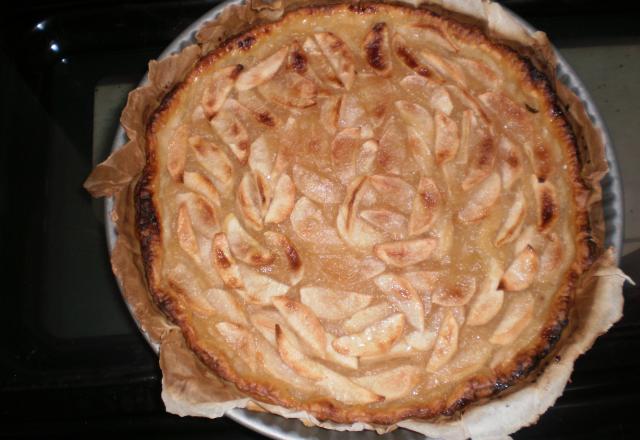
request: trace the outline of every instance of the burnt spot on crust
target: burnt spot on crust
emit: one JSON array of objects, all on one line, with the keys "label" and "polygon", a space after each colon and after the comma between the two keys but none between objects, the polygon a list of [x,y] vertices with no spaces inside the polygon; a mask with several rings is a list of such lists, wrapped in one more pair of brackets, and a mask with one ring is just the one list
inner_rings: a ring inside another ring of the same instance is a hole
[{"label": "burnt spot on crust", "polygon": [[540,111],[535,108],[531,106],[530,105],[525,103],[524,105],[525,105],[526,110],[533,114],[536,114]]},{"label": "burnt spot on crust", "polygon": [[256,40],[255,36],[251,34],[249,34],[239,39],[238,39],[236,43],[238,48],[244,50],[249,50],[254,44]]},{"label": "burnt spot on crust", "polygon": [[378,9],[374,5],[368,4],[363,4],[359,3],[357,4],[353,4],[348,6],[349,11],[359,14],[369,14],[377,12]]},{"label": "burnt spot on crust", "polygon": [[376,70],[384,70],[388,68],[388,64],[382,52],[383,49],[384,37],[383,33],[386,32],[387,27],[386,23],[381,22],[374,25],[371,31],[370,38],[365,45],[366,58],[369,65]]}]

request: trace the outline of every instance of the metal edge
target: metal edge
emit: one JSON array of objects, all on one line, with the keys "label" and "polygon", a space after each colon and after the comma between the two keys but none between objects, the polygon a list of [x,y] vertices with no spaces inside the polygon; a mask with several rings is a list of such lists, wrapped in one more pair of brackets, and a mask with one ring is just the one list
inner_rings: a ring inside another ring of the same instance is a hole
[{"label": "metal edge", "polygon": [[[609,172],[602,181],[603,197],[602,201],[606,224],[605,239],[606,244],[615,247],[617,261],[621,258],[624,227],[624,205],[620,173],[612,141],[603,119],[586,88],[576,73],[557,49],[553,46],[558,62],[558,69],[564,75],[559,77],[581,100],[594,124],[601,130],[605,147],[606,156],[609,166]],[[330,439],[344,432],[332,431],[317,427],[307,427],[298,420],[292,419],[285,419],[280,416],[268,414],[262,414],[235,407],[224,414],[231,419],[247,428],[273,439],[283,440]],[[160,60],[181,50],[187,45],[195,42],[195,34],[202,24],[216,17],[227,6],[244,3],[244,0],[229,0],[214,7],[180,33],[156,59]],[[113,251],[117,237],[117,232],[111,218],[114,200],[111,196],[105,200],[105,225],[109,254]],[[383,436],[390,439],[407,438],[424,438],[422,435],[404,430],[396,430]],[[123,127],[119,126],[112,144],[111,153],[126,144],[126,136]],[[159,344],[151,339],[147,332],[143,330],[137,322],[130,305],[125,301],[128,310],[144,337],[157,354],[159,350]],[[532,33],[536,31],[534,27],[509,9],[503,6],[506,11]],[[380,437],[372,431],[347,432],[349,436],[356,436],[361,439],[373,434],[376,438]],[[147,73],[137,86],[142,87],[147,81]],[[123,291],[121,283],[117,280],[121,292]]]}]

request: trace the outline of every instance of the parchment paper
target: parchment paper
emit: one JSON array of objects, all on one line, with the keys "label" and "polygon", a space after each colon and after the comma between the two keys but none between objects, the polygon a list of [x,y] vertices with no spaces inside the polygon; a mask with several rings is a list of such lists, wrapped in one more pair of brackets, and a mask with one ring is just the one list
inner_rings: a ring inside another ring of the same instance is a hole
[{"label": "parchment paper", "polygon": [[[200,56],[215,48],[226,39],[258,24],[279,19],[286,11],[302,6],[338,2],[322,0],[276,0],[272,2],[254,0],[244,5],[228,6],[214,21],[205,23],[196,35],[198,43],[162,60],[150,62],[147,83],[131,92],[120,120],[130,141],[95,168],[85,183],[85,188],[95,197],[114,197],[112,216],[118,235],[111,257],[112,267],[134,316],[151,341],[159,345],[160,364],[163,374],[163,398],[167,411],[183,416],[219,417],[232,408],[245,408],[299,419],[308,426],[314,425],[330,429],[355,431],[369,429],[382,433],[401,427],[419,432],[429,437],[453,440],[469,438],[480,439],[502,439],[524,426],[534,423],[560,396],[570,376],[576,358],[590,348],[597,337],[608,330],[622,315],[622,286],[626,277],[615,265],[612,250],[606,251],[594,265],[577,292],[574,320],[577,324],[565,334],[553,359],[536,381],[500,398],[467,408],[457,419],[433,423],[408,419],[391,426],[376,426],[360,423],[345,425],[319,421],[307,413],[254,401],[214,374],[188,349],[179,329],[168,321],[155,305],[148,292],[135,229],[134,189],[145,163],[145,128],[148,119],[168,91],[185,77]],[[424,5],[483,26],[490,36],[506,42],[529,55],[554,83],[558,95],[565,107],[579,142],[585,183],[589,190],[585,192],[586,202],[593,205],[591,222],[599,245],[603,244],[604,222],[600,206],[601,192],[599,181],[607,172],[602,134],[593,126],[579,98],[556,79],[556,61],[546,35],[541,32],[530,33],[498,4],[477,0],[432,0],[428,2],[406,1],[413,6]]]}]

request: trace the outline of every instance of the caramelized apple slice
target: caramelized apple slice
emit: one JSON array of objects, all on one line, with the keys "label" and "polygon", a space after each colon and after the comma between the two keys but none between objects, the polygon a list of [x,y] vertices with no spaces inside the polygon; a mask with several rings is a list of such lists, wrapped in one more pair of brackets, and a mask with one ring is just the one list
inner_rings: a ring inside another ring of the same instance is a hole
[{"label": "caramelized apple slice", "polygon": [[538,271],[539,265],[539,260],[537,254],[531,245],[527,245],[527,247],[519,253],[502,276],[500,287],[507,291],[520,291],[529,287],[533,282]]},{"label": "caramelized apple slice", "polygon": [[417,191],[413,202],[413,206],[409,222],[409,235],[419,235],[429,230],[436,219],[442,202],[440,192],[434,181],[432,179],[422,176],[419,182]]},{"label": "caramelized apple slice", "polygon": [[374,245],[374,252],[376,256],[389,265],[395,267],[406,267],[426,260],[437,245],[437,241],[431,238],[417,239],[392,242]]},{"label": "caramelized apple slice", "polygon": [[342,354],[352,356],[366,356],[380,354],[389,350],[395,341],[399,339],[404,329],[404,315],[400,313],[396,313],[369,327],[358,333],[353,334],[336,338],[333,342],[333,346],[335,350]]},{"label": "caramelized apple slice", "polygon": [[503,345],[509,344],[515,340],[530,322],[534,313],[534,302],[533,297],[529,294],[523,294],[512,298],[512,302],[507,305],[502,319],[494,331],[489,341],[494,344]]},{"label": "caramelized apple slice", "polygon": [[223,233],[219,233],[214,236],[212,243],[212,250],[211,254],[212,258],[212,264],[222,279],[225,285],[231,288],[240,289],[244,287],[238,266],[235,261],[231,253],[226,235]]},{"label": "caramelized apple slice", "polygon": [[272,199],[264,219],[264,223],[280,223],[286,220],[290,215],[294,207],[296,191],[291,178],[286,174],[282,174],[278,179],[274,190]]},{"label": "caramelized apple slice", "polygon": [[426,371],[432,373],[436,372],[450,360],[456,352],[458,347],[459,325],[451,311],[448,310],[441,324],[432,354],[427,365]]},{"label": "caramelized apple slice", "polygon": [[300,297],[303,304],[307,306],[320,318],[330,320],[337,320],[344,319],[350,316],[354,313],[368,306],[372,298],[371,296],[349,291],[337,290],[322,287],[311,286],[300,288]]},{"label": "caramelized apple slice", "polygon": [[233,353],[236,353],[240,359],[247,364],[252,371],[257,370],[257,347],[254,335],[244,327],[230,322],[220,322],[214,325],[216,329],[220,334]]},{"label": "caramelized apple slice", "polygon": [[185,124],[178,127],[172,137],[167,148],[167,169],[173,180],[178,182],[182,181],[186,160],[186,153],[188,142],[189,130],[189,126]]},{"label": "caramelized apple slice", "polygon": [[291,213],[290,218],[293,231],[303,240],[309,242],[313,243],[324,248],[333,248],[342,246],[342,242],[335,229],[329,226],[323,216],[319,208],[304,196],[298,199]]},{"label": "caramelized apple slice", "polygon": [[392,67],[391,62],[389,36],[388,26],[383,22],[375,24],[366,36],[363,45],[367,62],[374,70],[378,74],[385,77],[390,75]]},{"label": "caramelized apple slice", "polygon": [[324,358],[326,354],[326,346],[327,344],[325,332],[319,320],[309,307],[297,301],[290,299],[285,296],[272,297],[272,303],[290,326],[297,334],[311,349],[319,357]]},{"label": "caramelized apple slice", "polygon": [[197,172],[185,172],[183,177],[184,179],[184,185],[189,189],[202,195],[210,202],[218,206],[221,206],[220,195],[214,184],[205,176]]},{"label": "caramelized apple slice", "polygon": [[477,294],[474,298],[469,307],[466,323],[470,326],[477,326],[486,324],[494,318],[501,308],[503,303],[504,295],[503,290],[498,290],[498,286],[503,272],[497,260],[491,259],[488,266],[486,275],[479,288]]},{"label": "caramelized apple slice", "polygon": [[384,397],[386,401],[396,400],[409,394],[419,383],[422,375],[420,369],[414,366],[408,365],[404,365],[379,373],[358,377],[353,379],[356,383],[366,388],[371,390],[375,393]]},{"label": "caramelized apple slice", "polygon": [[338,128],[342,100],[342,96],[329,96],[324,99],[320,105],[320,120],[321,124],[330,134],[334,134]]},{"label": "caramelized apple slice", "polygon": [[402,63],[417,74],[423,77],[431,79],[436,81],[440,81],[440,78],[432,70],[419,60],[417,56],[409,47],[404,37],[397,33],[396,33],[392,40],[392,49],[395,54]]},{"label": "caramelized apple slice", "polygon": [[292,108],[306,108],[315,105],[318,92],[316,85],[313,81],[295,73],[286,72],[271,80],[261,85],[258,89],[261,95],[270,101],[285,107]]},{"label": "caramelized apple slice", "polygon": [[276,328],[276,335],[278,351],[283,361],[299,374],[315,381],[316,385],[322,387],[334,398],[346,404],[365,404],[382,401],[384,398],[356,384],[345,377],[322,365],[307,358],[291,340],[285,336],[278,325]]},{"label": "caramelized apple slice", "polygon": [[469,152],[471,158],[466,176],[462,183],[462,188],[466,191],[477,186],[477,184],[489,176],[491,173],[495,163],[497,154],[497,149],[492,138],[486,134],[482,134],[475,144],[471,145]]},{"label": "caramelized apple slice", "polygon": [[443,262],[450,262],[450,252],[453,244],[454,228],[454,223],[451,217],[442,215],[437,220],[431,230],[430,235],[437,240],[437,245],[432,254],[432,257]]},{"label": "caramelized apple slice", "polygon": [[422,299],[425,316],[429,314],[432,307],[432,295],[438,286],[440,277],[440,273],[436,271],[417,271],[413,272],[407,272],[403,274],[404,278],[409,281]]},{"label": "caramelized apple slice", "polygon": [[507,137],[501,137],[499,144],[499,149],[503,159],[500,169],[502,179],[503,187],[506,190],[510,189],[514,183],[522,174],[524,169],[524,165],[522,155],[517,147]]},{"label": "caramelized apple slice", "polygon": [[188,193],[184,194],[179,194],[176,198],[180,204],[186,206],[189,216],[191,225],[196,232],[204,237],[211,238],[215,233],[219,231],[219,224],[214,206],[206,198],[194,193]]},{"label": "caramelized apple slice", "polygon": [[343,40],[331,32],[321,32],[314,35],[316,41],[322,52],[328,60],[331,66],[340,80],[343,86],[349,91],[354,81],[356,72],[353,55]]},{"label": "caramelized apple slice", "polygon": [[247,172],[243,177],[238,188],[236,200],[238,208],[245,223],[253,229],[257,231],[262,230],[263,226],[262,216],[269,202],[269,196],[267,193],[266,183],[263,179],[257,178],[251,172]]},{"label": "caramelized apple slice", "polygon": [[364,175],[373,173],[375,169],[376,161],[377,154],[379,149],[379,145],[377,141],[373,140],[368,140],[361,145],[360,150],[356,158],[356,173],[359,175]]},{"label": "caramelized apple slice", "polygon": [[198,244],[191,222],[188,209],[185,203],[182,203],[179,208],[175,226],[178,242],[181,248],[192,258],[198,263],[201,263],[200,253]]},{"label": "caramelized apple slice", "polygon": [[333,88],[341,88],[344,86],[338,77],[325,56],[313,38],[307,38],[303,44],[303,50],[308,56],[309,65],[317,78],[318,78],[321,84],[327,84]]},{"label": "caramelized apple slice", "polygon": [[466,305],[471,299],[476,291],[476,281],[474,277],[468,276],[464,276],[457,280],[455,284],[448,284],[439,286],[434,292],[431,299],[434,304],[450,307]]},{"label": "caramelized apple slice", "polygon": [[298,190],[308,198],[316,202],[323,204],[336,204],[341,202],[344,198],[344,192],[343,188],[340,184],[335,182],[330,179],[315,173],[300,165],[293,165],[293,180]]},{"label": "caramelized apple slice", "polygon": [[282,330],[285,331],[282,317],[278,312],[271,310],[259,310],[259,311],[251,313],[249,318],[252,324],[259,332],[271,345],[276,346],[276,325],[279,325]]},{"label": "caramelized apple slice", "polygon": [[413,187],[404,180],[398,177],[381,175],[373,175],[366,180],[375,189],[378,194],[378,198],[381,202],[389,205],[408,215],[412,210],[413,201],[416,193]]},{"label": "caramelized apple slice", "polygon": [[254,66],[243,71],[238,76],[235,83],[236,89],[240,91],[248,90],[266,82],[273,78],[281,66],[287,56],[289,49],[288,47],[283,47]]},{"label": "caramelized apple slice", "polygon": [[268,103],[254,90],[239,91],[237,95],[237,100],[244,110],[254,121],[267,128],[274,128],[279,127],[282,123],[281,119],[273,112],[272,106]]},{"label": "caramelized apple slice", "polygon": [[275,160],[275,149],[270,148],[270,147],[265,136],[260,136],[250,145],[250,149],[248,161],[249,167],[254,173],[258,173],[265,177],[269,177],[271,175]]},{"label": "caramelized apple slice", "polygon": [[536,177],[532,175],[531,179],[536,201],[537,211],[537,223],[538,231],[542,233],[548,232],[555,224],[559,218],[559,207],[556,194],[555,187],[548,181],[540,183]]},{"label": "caramelized apple slice", "polygon": [[501,181],[498,173],[493,173],[483,181],[480,185],[471,195],[467,203],[458,213],[458,220],[466,223],[481,220],[489,214],[489,209],[495,204],[499,197],[501,192]]},{"label": "caramelized apple slice", "polygon": [[193,149],[196,159],[205,170],[212,175],[214,182],[219,190],[224,196],[230,194],[234,181],[234,171],[232,163],[224,152],[214,144],[205,140],[199,136],[189,137],[189,143]]},{"label": "caramelized apple slice", "polygon": [[224,224],[224,231],[227,237],[233,255],[241,261],[254,266],[260,266],[270,264],[274,259],[273,255],[250,235],[241,225],[237,218],[233,214],[229,214],[225,219]]},{"label": "caramelized apple slice", "polygon": [[207,302],[216,314],[224,317],[224,319],[240,325],[247,325],[248,323],[244,311],[237,298],[231,293],[225,290],[213,288],[205,291],[204,295]]},{"label": "caramelized apple slice", "polygon": [[267,241],[276,251],[278,256],[287,262],[284,270],[289,274],[289,282],[291,285],[295,285],[299,283],[304,275],[304,265],[298,252],[292,242],[283,234],[273,231],[267,231],[264,235]]},{"label": "caramelized apple slice", "polygon": [[402,215],[392,211],[383,209],[379,209],[377,210],[362,210],[359,215],[363,219],[368,223],[380,230],[385,232],[391,236],[395,240],[405,239],[407,228],[407,219]]},{"label": "caramelized apple slice", "polygon": [[233,65],[221,69],[214,72],[205,88],[202,98],[201,104],[205,115],[210,120],[220,110],[232,89],[236,79],[243,69],[243,65]]},{"label": "caramelized apple slice", "polygon": [[459,147],[460,142],[459,137],[457,123],[443,113],[439,112],[436,112],[435,117],[435,157],[436,163],[440,165],[449,161],[455,157]]},{"label": "caramelized apple slice", "polygon": [[342,324],[342,329],[347,333],[354,333],[359,332],[379,321],[380,321],[387,317],[392,312],[388,303],[379,303],[356,312]]},{"label": "caramelized apple slice", "polygon": [[424,50],[420,52],[420,59],[439,74],[441,77],[446,78],[458,84],[465,85],[465,73],[460,67],[435,54],[434,52]]},{"label": "caramelized apple slice", "polygon": [[515,194],[513,202],[509,209],[507,216],[498,232],[494,244],[499,247],[512,241],[517,237],[518,230],[520,230],[526,214],[526,206],[524,196],[520,191]]},{"label": "caramelized apple slice", "polygon": [[408,101],[400,100],[395,102],[395,105],[400,115],[404,121],[418,131],[427,144],[433,139],[434,133],[434,124],[432,115],[428,110],[418,104]]},{"label": "caramelized apple slice", "polygon": [[248,133],[245,127],[229,108],[238,102],[228,99],[222,108],[210,122],[211,126],[221,139],[225,142],[241,164],[245,164],[247,161],[249,148],[250,146]]},{"label": "caramelized apple slice", "polygon": [[288,285],[279,282],[263,274],[245,266],[239,265],[239,272],[244,283],[244,290],[237,290],[249,303],[264,305],[271,305],[272,298],[285,295],[289,289]]},{"label": "caramelized apple slice", "polygon": [[409,323],[419,331],[424,331],[424,309],[423,302],[410,282],[400,276],[395,274],[388,273],[376,277],[374,281],[379,289],[386,294],[387,298],[398,307],[398,309],[404,313]]},{"label": "caramelized apple slice", "polygon": [[458,58],[457,61],[462,67],[466,74],[478,81],[489,90],[496,90],[500,85],[502,81],[496,72],[485,62],[467,58]]}]

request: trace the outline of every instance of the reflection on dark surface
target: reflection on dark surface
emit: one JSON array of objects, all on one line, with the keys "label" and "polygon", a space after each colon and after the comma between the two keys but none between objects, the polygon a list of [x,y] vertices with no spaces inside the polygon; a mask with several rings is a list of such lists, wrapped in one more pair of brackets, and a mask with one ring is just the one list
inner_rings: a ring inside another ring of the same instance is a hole
[{"label": "reflection on dark surface", "polygon": [[[98,431],[189,437],[224,435],[247,439],[260,437],[226,419],[214,421],[179,418],[165,414],[160,398],[160,378],[156,358],[132,322],[109,267],[104,230],[102,201],[93,201],[80,185],[94,165],[107,155],[126,94],[145,73],[147,60],[156,57],[174,37],[216,2],[66,2],[42,1],[21,5],[14,4],[0,14],[0,250],[3,255],[2,317],[0,324],[0,434],[80,435]],[[514,438],[640,438],[640,430],[629,414],[640,396],[639,290],[627,288],[626,318],[578,362],[569,390],[535,427],[523,430]],[[520,1],[506,2],[538,28],[546,29],[557,45],[607,44],[638,39],[637,11],[623,9],[622,3]],[[640,280],[640,258],[632,255],[625,269]]]}]

